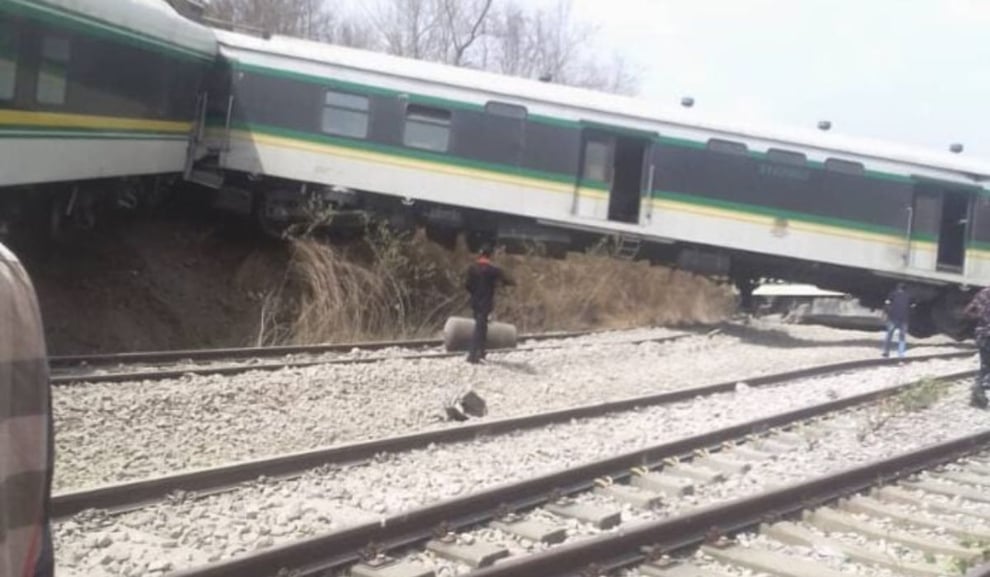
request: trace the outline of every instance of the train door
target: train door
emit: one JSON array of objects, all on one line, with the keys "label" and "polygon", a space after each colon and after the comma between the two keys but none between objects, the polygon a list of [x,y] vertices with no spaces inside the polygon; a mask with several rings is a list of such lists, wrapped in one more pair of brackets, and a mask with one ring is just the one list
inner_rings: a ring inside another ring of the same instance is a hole
[{"label": "train door", "polygon": [[937,258],[937,270],[941,271],[963,273],[965,261],[966,242],[970,211],[970,195],[964,192],[946,190],[942,192]]},{"label": "train door", "polygon": [[652,149],[652,139],[649,135],[624,132],[612,132],[600,129],[586,129],[583,134],[580,178],[575,192],[574,211],[575,215],[630,224],[639,224],[648,213],[644,208],[644,196],[648,197],[647,184],[651,168],[649,161]]},{"label": "train door", "polygon": [[909,233],[906,263],[910,267],[919,269],[961,273],[965,266],[965,256],[971,209],[970,194],[964,191],[940,186],[934,183],[918,183],[916,187]]}]

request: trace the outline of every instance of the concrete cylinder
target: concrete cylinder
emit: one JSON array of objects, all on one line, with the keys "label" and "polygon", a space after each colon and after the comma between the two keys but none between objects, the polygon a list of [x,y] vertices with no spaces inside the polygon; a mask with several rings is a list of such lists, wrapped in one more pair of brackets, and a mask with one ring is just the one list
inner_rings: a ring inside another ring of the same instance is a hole
[{"label": "concrete cylinder", "polygon": [[[446,323],[443,331],[445,348],[448,352],[465,351],[469,349],[474,330],[475,323],[473,319],[458,317],[450,317]],[[495,322],[489,322],[486,346],[488,350],[516,348],[518,335],[516,327],[511,324]]]}]

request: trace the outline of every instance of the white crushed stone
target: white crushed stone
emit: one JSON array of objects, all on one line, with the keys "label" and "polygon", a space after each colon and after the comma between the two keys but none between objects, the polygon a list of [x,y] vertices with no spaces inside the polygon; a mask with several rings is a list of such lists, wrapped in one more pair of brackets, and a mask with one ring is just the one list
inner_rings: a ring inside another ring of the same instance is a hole
[{"label": "white crushed stone", "polygon": [[[492,354],[492,364],[472,367],[460,359],[392,360],[360,365],[329,365],[229,376],[189,376],[173,380],[57,387],[54,393],[56,457],[55,490],[61,491],[173,473],[185,470],[452,425],[444,420],[443,407],[456,395],[471,387],[487,401],[490,420],[740,378],[744,379],[813,365],[879,356],[880,335],[815,327],[755,322],[748,326],[730,325],[716,336],[698,336],[670,343],[621,344],[622,339],[655,338],[677,333],[664,329],[625,331],[567,339],[568,348]],[[930,339],[909,350],[910,355],[948,352],[945,339]]]},{"label": "white crushed stone", "polygon": [[[986,412],[968,407],[968,384],[961,383],[944,399],[917,413],[890,416],[879,429],[874,429],[879,409],[861,409],[833,419],[843,425],[827,439],[829,443],[799,448],[770,460],[757,463],[748,474],[730,476],[726,482],[709,485],[696,485],[696,494],[667,501],[652,511],[647,511],[590,493],[577,496],[579,502],[622,511],[623,524],[627,525],[680,514],[695,508],[748,495],[890,456],[987,428]],[[882,568],[865,566],[799,547],[789,547],[760,536],[744,536],[743,542],[773,543],[772,550],[805,558],[820,559],[826,566],[848,573],[873,577],[895,577],[897,573]],[[851,542],[883,551],[904,562],[922,564],[933,559],[940,567],[953,568],[951,558],[936,554],[930,559],[914,550],[894,544],[880,544],[856,535]],[[940,530],[913,527],[907,528],[896,522],[855,515],[860,518],[903,532],[918,535],[933,541],[956,543],[962,542]],[[589,525],[563,521],[568,524],[568,539],[590,538],[604,532]],[[499,539],[499,534],[484,528],[469,532],[475,538],[487,538],[494,544],[512,548],[513,537]],[[530,517],[552,521],[555,517],[540,510],[530,513]],[[700,565],[708,567],[712,560],[699,553]],[[538,543],[533,550],[544,550],[546,546]],[[735,572],[726,575],[760,574]],[[954,423],[947,427],[942,419]],[[621,531],[621,527],[606,532]],[[832,538],[842,538],[837,532]],[[563,524],[558,517],[556,525]]]},{"label": "white crushed stone", "polygon": [[[341,528],[495,485],[546,473],[611,455],[800,407],[968,367],[972,360],[937,361],[856,372],[854,377],[840,375],[808,380],[801,384],[724,394],[662,407],[654,407],[533,430],[393,455],[382,455],[371,463],[314,471],[292,481],[255,483],[233,492],[177,505],[162,504],[91,527],[77,518],[86,533],[96,530],[113,535],[119,526],[135,525],[157,538],[174,538],[178,547],[199,550],[212,559],[231,557],[250,550]],[[961,391],[936,414],[925,412],[889,420],[877,431],[850,429],[812,451],[797,450],[755,467],[754,472],[701,490],[698,495],[665,506],[671,514],[676,508],[725,499],[758,490],[770,483],[780,483],[902,450],[976,428],[986,414],[969,408]],[[94,577],[102,575],[98,555],[79,535],[66,534],[61,525],[56,530],[60,566],[91,571]],[[155,559],[166,558],[177,567],[188,566],[182,557],[173,558],[166,550]],[[279,526],[286,534],[265,534],[263,528]],[[866,423],[872,412],[861,410],[856,422]],[[205,519],[213,534],[200,529]],[[626,519],[634,519],[639,512],[627,511]],[[146,560],[140,556],[129,563],[138,564]],[[576,526],[576,535],[587,529]]]}]

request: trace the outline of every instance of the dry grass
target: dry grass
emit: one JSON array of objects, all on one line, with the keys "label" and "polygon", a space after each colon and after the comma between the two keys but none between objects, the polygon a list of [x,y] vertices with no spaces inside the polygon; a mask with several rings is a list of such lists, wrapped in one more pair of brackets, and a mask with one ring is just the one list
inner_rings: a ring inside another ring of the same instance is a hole
[{"label": "dry grass", "polygon": [[[418,236],[410,239],[397,238],[384,230],[376,230],[362,244],[345,247],[329,246],[310,240],[294,240],[287,276],[264,300],[257,344],[296,344],[435,336],[449,315],[468,314],[462,275],[472,256],[462,245],[450,252]],[[642,263],[630,263],[611,258],[604,247],[587,254],[571,254],[563,262],[532,255],[504,255],[496,259],[517,282],[517,287],[500,290],[495,315],[498,320],[515,323],[522,332],[595,328],[611,328],[714,321],[724,318],[732,300],[728,290],[692,275]]]}]

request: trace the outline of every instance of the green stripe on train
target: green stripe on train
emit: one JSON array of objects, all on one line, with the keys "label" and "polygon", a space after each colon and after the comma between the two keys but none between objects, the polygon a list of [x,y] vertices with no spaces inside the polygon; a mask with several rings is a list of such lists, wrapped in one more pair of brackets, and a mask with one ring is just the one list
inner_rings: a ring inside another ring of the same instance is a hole
[{"label": "green stripe on train", "polygon": [[[353,140],[331,136],[292,130],[263,124],[239,122],[232,125],[233,130],[241,130],[303,142],[348,148],[356,151],[369,152],[395,157],[463,168],[486,171],[510,176],[528,178],[559,184],[574,186],[578,184],[574,176],[480,161],[453,157],[444,154],[387,145],[360,140]],[[607,187],[602,183],[581,182],[581,187],[596,189],[607,192]]]},{"label": "green stripe on train", "polygon": [[805,213],[785,210],[769,207],[702,197],[694,195],[670,191],[657,190],[653,192],[653,199],[668,200],[693,205],[749,215],[781,219],[793,220],[813,224],[900,238],[904,238],[906,232],[896,228],[871,224],[858,221],[813,215]]},{"label": "green stripe on train", "polygon": [[[398,147],[310,133],[251,123],[236,123],[233,128],[302,142],[335,146],[396,157],[485,171],[512,176],[530,178],[558,184],[576,185],[574,175],[565,175],[450,157],[442,154],[416,151]],[[746,214],[789,219],[839,228],[902,238],[905,233],[899,229],[850,220],[816,216],[805,213],[781,210],[762,206],[711,199],[688,194],[656,190],[652,198],[673,200],[690,204],[701,205]],[[583,187],[609,192],[602,184],[581,183]],[[913,240],[928,240],[917,234]]]},{"label": "green stripe on train", "polygon": [[[436,106],[453,110],[463,110],[483,112],[485,107],[479,104],[396,90],[293,71],[246,63],[236,60],[230,60],[233,70],[252,73],[270,77],[288,79],[368,96],[405,97],[410,103]],[[661,135],[646,137],[651,133],[636,129],[613,125],[592,124],[543,115],[531,114],[527,119],[533,122],[579,131],[585,128],[590,128],[632,134],[659,144],[696,150],[707,150],[707,142]],[[864,170],[864,176],[868,178],[890,181],[906,184],[914,184],[915,180],[908,176],[880,171]],[[766,160],[766,152],[748,151],[748,157],[759,160]],[[808,160],[808,168],[824,170],[824,163]]]}]

